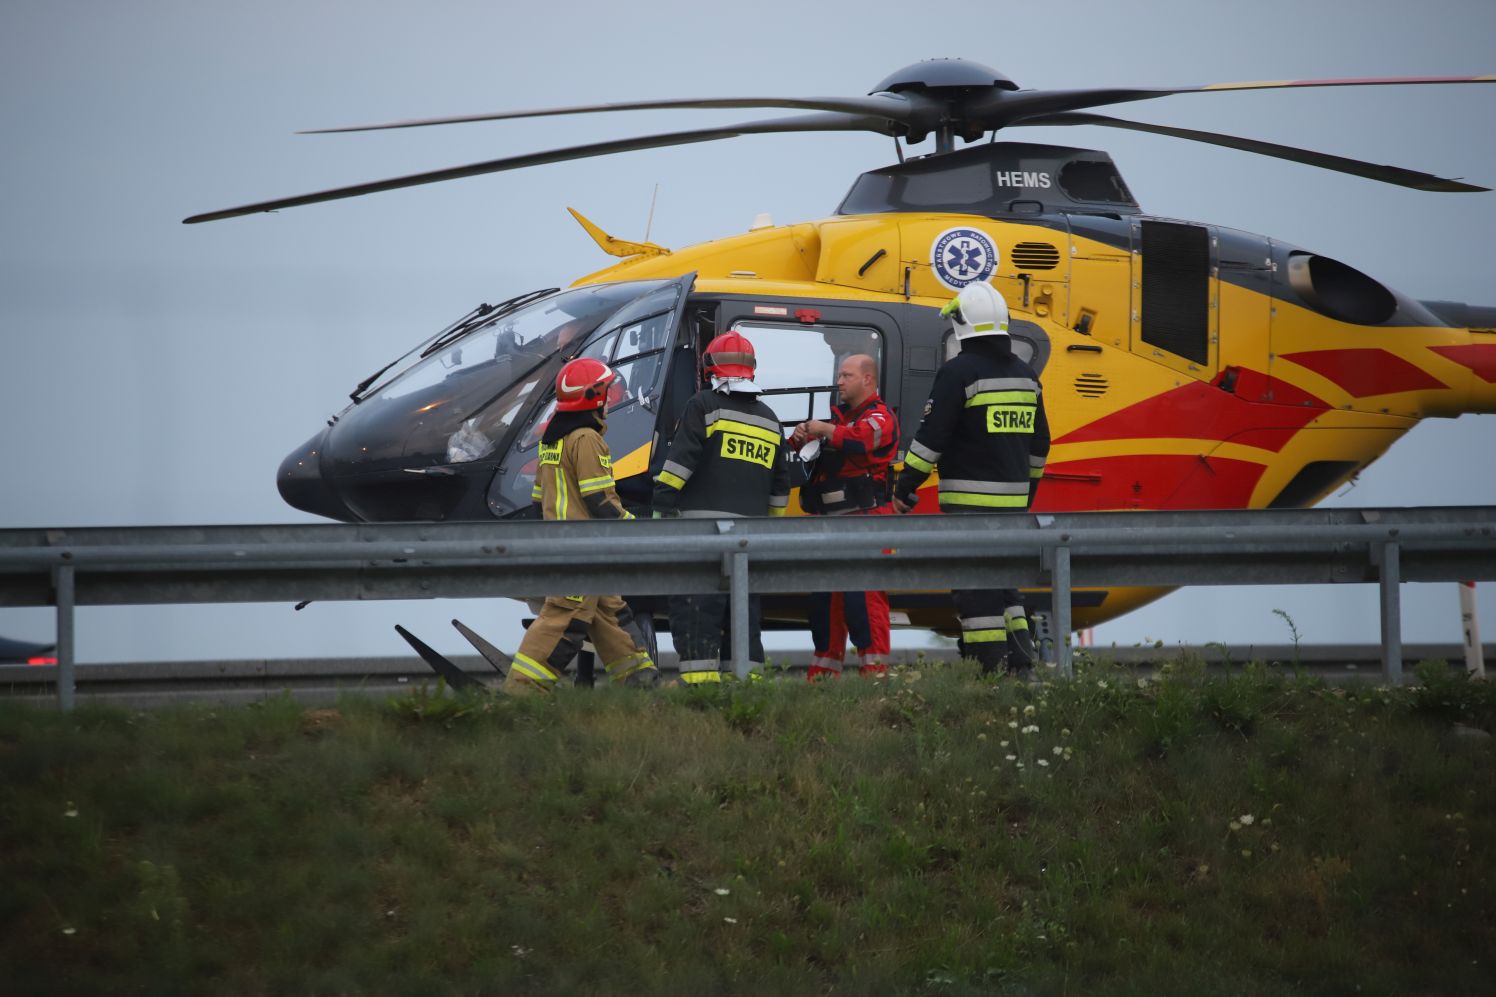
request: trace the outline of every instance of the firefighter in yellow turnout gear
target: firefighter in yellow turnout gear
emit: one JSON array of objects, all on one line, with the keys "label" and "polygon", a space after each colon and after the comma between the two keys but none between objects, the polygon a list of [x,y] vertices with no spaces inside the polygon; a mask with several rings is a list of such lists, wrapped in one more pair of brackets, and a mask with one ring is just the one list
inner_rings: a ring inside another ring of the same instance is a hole
[{"label": "firefighter in yellow turnout gear", "polygon": [[[533,497],[541,506],[545,520],[632,519],[615,492],[609,449],[603,439],[609,388],[617,375],[603,363],[588,357],[566,363],[557,379],[557,407],[543,435]],[[623,599],[615,595],[565,595],[548,597],[514,656],[505,684],[505,691],[551,690],[586,639],[591,639],[611,682],[651,688],[660,676],[634,623],[633,614]]]}]

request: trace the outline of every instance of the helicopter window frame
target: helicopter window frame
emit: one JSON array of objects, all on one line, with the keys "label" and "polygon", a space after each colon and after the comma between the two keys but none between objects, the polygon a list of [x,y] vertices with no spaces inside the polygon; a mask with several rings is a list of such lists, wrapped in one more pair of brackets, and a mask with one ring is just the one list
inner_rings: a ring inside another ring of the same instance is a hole
[{"label": "helicopter window frame", "polygon": [[[759,397],[774,410],[782,426],[791,427],[809,419],[829,419],[837,397],[835,374],[844,357],[867,351],[873,356],[879,372],[880,388],[887,377],[885,360],[890,339],[884,330],[873,325],[847,322],[777,322],[756,318],[734,320],[728,330],[745,335],[754,345],[761,364],[754,382],[760,385]],[[777,385],[763,383],[762,360],[765,353],[764,332],[774,337],[790,334],[783,342],[792,342],[796,336],[808,343],[813,342],[830,353],[832,382]],[[837,349],[826,335],[839,333],[859,334],[870,338],[874,347],[870,350]],[[798,396],[804,398],[804,415],[787,403]],[[811,333],[820,333],[813,339],[809,338]]]},{"label": "helicopter window frame", "polygon": [[[1042,384],[1043,374],[1051,355],[1051,347],[1047,336],[1038,325],[1020,320],[1010,320],[1010,340],[1015,343],[1022,343],[1028,346],[1031,356],[1025,357],[1015,348],[1014,355],[1029,364]],[[954,330],[947,329],[941,340],[940,355],[943,363],[948,361],[960,353]]]},{"label": "helicopter window frame", "polygon": [[[606,364],[627,381],[624,369],[654,357],[662,358],[656,366],[652,380],[657,382],[664,367],[663,355],[669,350],[671,310],[666,310],[634,319],[622,325],[608,327],[589,341],[575,356],[596,359]],[[544,426],[555,412],[555,401],[553,386],[548,397],[525,424],[513,450],[521,454],[534,450],[540,442]],[[625,344],[626,333],[635,328],[641,329],[650,322],[662,319],[668,344],[617,358],[616,353]],[[626,396],[607,408],[610,415],[634,404],[642,404],[650,412],[658,402],[658,384],[651,384],[650,391],[641,393],[632,386]]]}]

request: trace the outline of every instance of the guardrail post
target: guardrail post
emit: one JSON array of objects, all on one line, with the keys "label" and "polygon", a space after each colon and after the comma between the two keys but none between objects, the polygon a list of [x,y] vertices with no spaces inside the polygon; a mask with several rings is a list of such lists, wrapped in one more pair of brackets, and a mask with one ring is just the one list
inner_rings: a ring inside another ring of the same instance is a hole
[{"label": "guardrail post", "polygon": [[1068,679],[1073,676],[1071,642],[1071,565],[1069,547],[1061,545],[1053,549],[1052,587],[1052,605],[1055,624],[1055,643],[1058,671],[1061,677]]},{"label": "guardrail post", "polygon": [[1480,638],[1475,581],[1463,581],[1458,584],[1467,673],[1473,678],[1485,678],[1486,672],[1482,646]]},{"label": "guardrail post", "polygon": [[734,553],[730,555],[731,567],[730,590],[733,671],[739,680],[746,680],[750,671],[749,648],[750,627],[748,557],[747,553]]},{"label": "guardrail post", "polygon": [[54,567],[53,574],[57,613],[57,677],[56,682],[59,708],[63,712],[72,712],[75,705],[74,640],[75,586],[75,568],[71,564]]},{"label": "guardrail post", "polygon": [[1395,541],[1386,541],[1382,548],[1380,580],[1380,603],[1383,680],[1388,685],[1401,685],[1403,681],[1403,671],[1400,610],[1400,561],[1399,544]]}]

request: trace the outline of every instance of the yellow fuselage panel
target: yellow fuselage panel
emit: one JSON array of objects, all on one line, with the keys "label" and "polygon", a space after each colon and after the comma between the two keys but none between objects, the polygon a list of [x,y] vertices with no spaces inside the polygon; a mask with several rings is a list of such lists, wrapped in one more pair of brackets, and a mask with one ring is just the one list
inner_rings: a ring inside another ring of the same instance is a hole
[{"label": "yellow fuselage panel", "polygon": [[[1473,341],[1469,329],[1377,327],[1346,324],[1265,291],[1277,276],[1255,260],[1257,284],[1210,275],[1207,361],[1195,363],[1142,341],[1140,320],[1142,257],[1128,249],[1043,224],[1001,221],[979,216],[903,213],[844,217],[751,232],[657,256],[627,260],[576,282],[654,279],[697,271],[696,290],[713,294],[914,304],[938,309],[955,294],[932,264],[937,243],[953,229],[981,232],[996,252],[990,278],[1017,319],[1040,325],[1052,349],[1042,379],[1053,444],[1036,508],[1042,511],[1145,508],[1262,508],[1277,500],[1310,505],[1380,456],[1422,416],[1496,410],[1496,387],[1457,360]],[[1162,594],[1162,589],[1113,590],[1101,606],[1075,611],[1077,626],[1114,617]],[[623,456],[615,465],[619,478],[647,471],[648,447]],[[906,413],[922,399],[903,398]]]}]

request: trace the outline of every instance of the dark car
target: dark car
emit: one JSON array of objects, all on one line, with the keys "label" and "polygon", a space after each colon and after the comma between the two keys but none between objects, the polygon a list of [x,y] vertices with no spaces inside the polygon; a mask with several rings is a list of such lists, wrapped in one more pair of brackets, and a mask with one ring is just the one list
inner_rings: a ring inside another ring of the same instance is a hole
[{"label": "dark car", "polygon": [[57,665],[56,644],[41,644],[19,641],[0,637],[0,664]]}]

